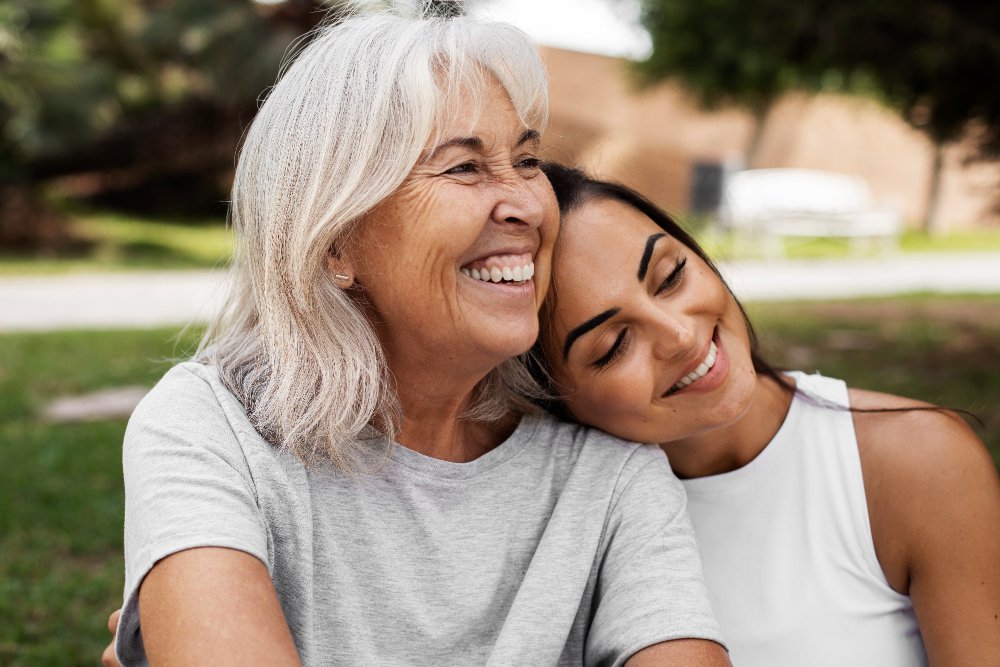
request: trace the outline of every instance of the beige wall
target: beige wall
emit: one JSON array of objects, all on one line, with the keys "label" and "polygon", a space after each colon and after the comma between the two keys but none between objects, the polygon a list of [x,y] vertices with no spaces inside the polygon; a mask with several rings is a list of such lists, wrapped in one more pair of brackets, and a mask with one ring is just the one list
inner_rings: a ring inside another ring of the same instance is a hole
[{"label": "beige wall", "polygon": [[[579,163],[600,175],[617,179],[640,190],[671,211],[684,212],[688,206],[691,165],[697,161],[740,160],[752,132],[752,119],[742,111],[703,112],[675,85],[663,84],[640,92],[632,85],[627,61],[552,48],[541,49],[550,74],[551,124],[546,137],[550,158]],[[768,118],[755,166],[814,168],[861,174],[867,179],[876,198],[899,207],[911,225],[917,225],[925,211],[932,155],[931,143],[890,111],[869,100],[831,95],[789,95],[776,106]],[[940,208],[941,220],[947,230],[1000,224],[1000,218],[990,207],[1000,196],[1000,168],[995,164],[963,164],[967,151],[960,145],[946,149]]]}]

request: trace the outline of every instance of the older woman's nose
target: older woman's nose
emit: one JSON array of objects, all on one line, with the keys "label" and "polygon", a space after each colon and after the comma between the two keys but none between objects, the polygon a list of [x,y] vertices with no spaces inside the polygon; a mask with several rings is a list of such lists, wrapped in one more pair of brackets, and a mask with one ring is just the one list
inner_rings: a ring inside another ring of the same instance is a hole
[{"label": "older woman's nose", "polygon": [[554,210],[554,206],[547,206],[546,196],[555,197],[549,192],[538,193],[537,188],[533,188],[525,182],[519,183],[507,183],[498,185],[498,200],[493,210],[494,221],[524,225],[530,228],[537,228],[542,224],[548,211]]}]

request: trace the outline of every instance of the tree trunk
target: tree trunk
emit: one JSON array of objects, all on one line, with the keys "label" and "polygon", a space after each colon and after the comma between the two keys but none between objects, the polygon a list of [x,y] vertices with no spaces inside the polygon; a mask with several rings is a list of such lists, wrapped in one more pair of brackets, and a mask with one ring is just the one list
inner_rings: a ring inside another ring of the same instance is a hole
[{"label": "tree trunk", "polygon": [[943,154],[944,144],[936,140],[933,145],[933,158],[922,226],[924,232],[929,236],[940,236],[945,231],[940,217],[939,208],[940,192],[943,167]]},{"label": "tree trunk", "polygon": [[31,251],[56,252],[67,247],[72,240],[64,220],[44,200],[37,191],[37,187],[29,183],[0,184],[0,248],[4,251]]},{"label": "tree trunk", "polygon": [[758,167],[759,154],[765,132],[767,128],[767,122],[774,103],[768,102],[758,107],[756,107],[752,110],[753,124],[752,132],[747,145],[744,162],[745,168],[750,169]]}]

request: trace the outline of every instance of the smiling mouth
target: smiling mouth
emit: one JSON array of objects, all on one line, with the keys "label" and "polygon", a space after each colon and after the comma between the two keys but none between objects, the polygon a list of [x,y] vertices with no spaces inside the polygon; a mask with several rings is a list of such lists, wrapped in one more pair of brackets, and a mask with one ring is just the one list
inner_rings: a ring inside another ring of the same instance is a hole
[{"label": "smiling mouth", "polygon": [[506,255],[491,257],[477,261],[460,269],[464,275],[483,282],[520,284],[531,280],[536,270],[530,254],[526,253],[521,255]]},{"label": "smiling mouth", "polygon": [[668,396],[677,392],[691,385],[699,380],[707,374],[714,366],[718,357],[718,349],[714,340],[710,344],[708,352],[705,357],[697,367],[691,372],[682,378],[663,395]]}]

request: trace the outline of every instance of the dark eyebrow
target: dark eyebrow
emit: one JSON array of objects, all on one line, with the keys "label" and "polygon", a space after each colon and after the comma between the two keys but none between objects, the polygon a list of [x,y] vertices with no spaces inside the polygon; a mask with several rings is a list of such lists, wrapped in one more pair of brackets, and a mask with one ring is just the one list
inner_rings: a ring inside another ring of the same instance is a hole
[{"label": "dark eyebrow", "polygon": [[568,334],[563,351],[564,361],[567,360],[569,351],[573,343],[580,337],[619,313],[621,309],[616,307],[607,310],[593,317],[575,328]]},{"label": "dark eyebrow", "polygon": [[637,276],[640,283],[643,281],[646,275],[654,247],[658,240],[666,236],[666,233],[656,233],[649,236],[646,242],[644,252],[640,261]]}]

